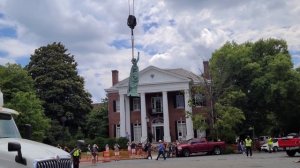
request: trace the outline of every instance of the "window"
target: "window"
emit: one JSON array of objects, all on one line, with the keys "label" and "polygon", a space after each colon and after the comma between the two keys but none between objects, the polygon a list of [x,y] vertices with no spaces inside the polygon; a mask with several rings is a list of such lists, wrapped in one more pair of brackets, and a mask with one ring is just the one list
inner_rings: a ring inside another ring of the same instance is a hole
[{"label": "window", "polygon": [[201,93],[198,93],[194,95],[194,105],[197,106],[205,106],[206,104],[205,96]]},{"label": "window", "polygon": [[120,100],[116,100],[116,112],[120,112]]},{"label": "window", "polygon": [[197,133],[197,138],[202,138],[206,137],[206,131],[202,131],[201,129],[201,132],[198,128]]},{"label": "window", "polygon": [[140,109],[140,98],[133,98],[133,111],[139,111]]},{"label": "window", "polygon": [[152,109],[152,113],[162,113],[163,112],[162,109],[162,97],[152,97],[151,99]]},{"label": "window", "polygon": [[118,125],[120,124],[116,125],[116,138],[120,138],[120,125]]},{"label": "window", "polygon": [[186,138],[186,125],[185,121],[181,120],[178,120],[177,123],[177,130],[178,140],[185,140]]},{"label": "window", "polygon": [[184,108],[184,95],[176,95],[176,108]]},{"label": "window", "polygon": [[113,100],[113,111],[116,112],[120,112],[120,101],[118,100]]},{"label": "window", "polygon": [[134,141],[137,142],[141,142],[141,136],[142,132],[141,128],[141,124],[134,124],[133,130],[134,132]]}]

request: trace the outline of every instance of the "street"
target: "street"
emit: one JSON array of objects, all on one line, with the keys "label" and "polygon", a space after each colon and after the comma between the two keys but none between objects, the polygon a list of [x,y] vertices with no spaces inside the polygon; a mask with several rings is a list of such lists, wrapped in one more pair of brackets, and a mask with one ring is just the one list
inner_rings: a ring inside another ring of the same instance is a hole
[{"label": "street", "polygon": [[113,161],[106,163],[97,163],[97,165],[91,165],[91,163],[84,162],[80,164],[80,168],[94,168],[96,167],[107,168],[163,168],[167,167],[174,168],[236,168],[253,168],[257,167],[266,168],[300,168],[300,163],[294,163],[300,159],[298,154],[296,157],[288,157],[285,152],[271,153],[260,152],[262,153],[254,153],[251,159],[249,156],[248,158],[244,155],[240,154],[218,155],[219,156],[211,155],[194,156],[190,157],[170,158],[164,161],[161,157],[157,162],[153,157],[153,160],[140,159],[136,160],[129,160]]}]

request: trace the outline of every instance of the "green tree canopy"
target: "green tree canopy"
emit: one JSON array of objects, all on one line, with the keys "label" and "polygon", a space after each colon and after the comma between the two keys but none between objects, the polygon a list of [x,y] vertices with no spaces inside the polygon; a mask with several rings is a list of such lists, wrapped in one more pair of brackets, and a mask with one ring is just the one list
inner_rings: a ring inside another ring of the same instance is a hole
[{"label": "green tree canopy", "polygon": [[53,43],[46,46],[43,46],[35,50],[34,54],[30,56],[30,61],[26,68],[33,79],[39,98],[44,101],[43,106],[45,110],[45,114],[53,120],[57,120],[62,126],[67,126],[71,134],[76,134],[79,127],[84,127],[86,119],[86,115],[91,111],[91,95],[85,91],[83,78],[78,75],[77,69],[77,64],[74,59],[74,56],[67,52],[67,50],[62,43]]},{"label": "green tree canopy", "polygon": [[[34,90],[32,78],[28,74],[20,65],[12,64],[7,64],[7,66],[0,66],[0,87],[4,95],[5,106],[16,110],[21,113],[16,117],[16,123],[20,128],[26,124],[30,124],[32,127],[32,139],[39,141],[41,141],[45,138],[46,134],[49,129],[50,125],[49,119],[45,116],[40,99],[38,99]],[[21,134],[25,134],[21,128]]]},{"label": "green tree canopy", "polygon": [[[264,40],[262,39],[256,42],[247,42],[242,44],[238,44],[234,42],[228,42],[219,49],[214,52],[210,61],[214,95],[216,102],[223,106],[225,105],[244,113],[246,120],[235,129],[242,133],[247,133],[250,127],[254,126],[256,133],[263,134],[272,133],[267,131],[272,127],[276,126],[273,131],[280,129],[285,132],[295,131],[299,131],[299,108],[300,99],[297,98],[300,96],[299,87],[299,74],[293,68],[290,55],[285,40],[271,39]],[[234,101],[228,101],[232,96],[232,92],[239,93],[240,97]],[[216,108],[218,116],[223,112]]]},{"label": "green tree canopy", "polygon": [[100,105],[100,106],[94,108],[90,114],[88,115],[87,124],[87,130],[89,138],[93,139],[97,137],[108,137],[108,104],[107,99],[103,99],[101,104]]}]

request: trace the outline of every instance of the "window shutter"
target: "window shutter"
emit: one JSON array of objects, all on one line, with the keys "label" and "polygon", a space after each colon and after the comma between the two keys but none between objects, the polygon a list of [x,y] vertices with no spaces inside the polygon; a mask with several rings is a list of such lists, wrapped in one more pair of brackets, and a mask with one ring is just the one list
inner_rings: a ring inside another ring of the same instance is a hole
[{"label": "window shutter", "polygon": [[178,140],[178,132],[177,125],[177,121],[175,121],[175,139]]},{"label": "window shutter", "polygon": [[134,134],[133,123],[131,123],[131,141],[134,141]]},{"label": "window shutter", "polygon": [[134,98],[130,97],[130,111],[133,111],[133,99]]},{"label": "window shutter", "polygon": [[176,95],[174,95],[173,98],[173,107],[176,108],[177,108],[176,101]]},{"label": "window shutter", "polygon": [[114,125],[114,137],[116,137],[116,125],[114,123],[113,127]]},{"label": "window shutter", "polygon": [[116,112],[116,102],[117,101],[113,100],[113,111]]}]

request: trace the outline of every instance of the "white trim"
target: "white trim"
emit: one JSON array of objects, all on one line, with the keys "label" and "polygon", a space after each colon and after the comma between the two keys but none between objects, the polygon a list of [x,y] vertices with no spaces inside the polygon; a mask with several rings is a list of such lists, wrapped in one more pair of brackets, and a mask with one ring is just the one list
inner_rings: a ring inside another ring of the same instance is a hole
[{"label": "white trim", "polygon": [[186,122],[187,134],[186,139],[190,139],[194,138],[193,126],[192,117],[193,116],[188,116],[187,112],[192,112],[192,108],[189,106],[188,102],[190,99],[190,94],[189,90],[185,90],[185,104],[186,118]]},{"label": "white trim", "polygon": [[125,131],[126,126],[126,122],[125,109],[125,96],[126,95],[122,94],[120,96],[120,136],[122,137],[126,137],[126,129]]},{"label": "white trim", "polygon": [[140,102],[141,100],[141,119],[142,127],[141,131],[142,129],[141,140],[142,142],[146,141],[148,133],[147,132],[147,128],[146,113],[146,102],[145,93],[141,93]]},{"label": "white trim", "polygon": [[164,126],[164,141],[167,142],[171,142],[170,132],[169,117],[168,101],[167,91],[166,93],[164,90],[163,95],[163,110]]}]

